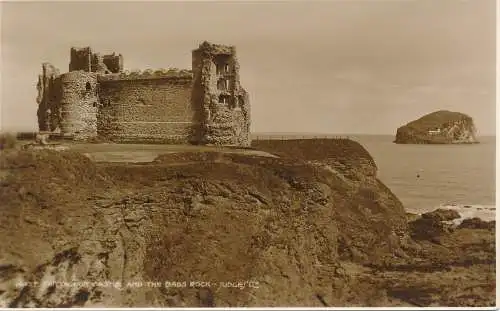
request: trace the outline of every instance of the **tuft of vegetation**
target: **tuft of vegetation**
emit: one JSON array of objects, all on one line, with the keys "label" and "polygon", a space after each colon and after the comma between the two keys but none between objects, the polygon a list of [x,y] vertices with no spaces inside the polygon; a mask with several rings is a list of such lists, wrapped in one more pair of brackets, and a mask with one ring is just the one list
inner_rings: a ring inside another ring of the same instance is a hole
[{"label": "tuft of vegetation", "polygon": [[8,149],[12,149],[16,147],[17,145],[17,138],[15,134],[8,132],[4,132],[6,133],[0,133],[0,150]]},{"label": "tuft of vegetation", "polygon": [[457,112],[453,112],[445,110],[440,110],[426,115],[418,119],[408,123],[406,126],[412,129],[425,131],[436,128],[442,127],[452,123],[456,121],[464,120],[465,121],[472,122],[472,118],[465,114]]}]

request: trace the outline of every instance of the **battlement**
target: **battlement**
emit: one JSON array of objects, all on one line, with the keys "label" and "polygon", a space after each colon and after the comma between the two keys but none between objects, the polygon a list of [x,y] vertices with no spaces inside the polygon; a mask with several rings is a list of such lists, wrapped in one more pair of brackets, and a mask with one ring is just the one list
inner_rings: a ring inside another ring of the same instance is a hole
[{"label": "battlement", "polygon": [[138,70],[134,71],[124,71],[120,73],[114,74],[109,74],[99,75],[98,80],[100,82],[112,81],[135,80],[160,79],[192,79],[193,75],[191,70],[181,70],[174,68],[168,69],[158,69],[156,70],[148,69],[141,71]]}]

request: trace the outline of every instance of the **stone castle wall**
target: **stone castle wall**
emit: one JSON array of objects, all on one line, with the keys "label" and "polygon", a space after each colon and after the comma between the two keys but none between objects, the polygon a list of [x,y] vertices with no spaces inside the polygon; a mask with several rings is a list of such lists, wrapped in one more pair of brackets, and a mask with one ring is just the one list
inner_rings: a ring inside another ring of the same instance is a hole
[{"label": "stone castle wall", "polygon": [[195,117],[195,107],[191,104],[192,76],[186,76],[171,76],[137,79],[123,79],[117,80],[103,77],[99,83],[100,106],[98,120],[99,136],[116,141],[130,141],[139,140],[192,142],[193,138],[193,129],[199,126],[199,122]]}]

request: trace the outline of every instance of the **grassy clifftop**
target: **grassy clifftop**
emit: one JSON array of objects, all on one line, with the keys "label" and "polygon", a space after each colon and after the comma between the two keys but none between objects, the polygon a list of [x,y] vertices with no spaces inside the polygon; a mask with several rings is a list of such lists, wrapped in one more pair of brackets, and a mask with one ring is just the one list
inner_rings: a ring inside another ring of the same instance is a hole
[{"label": "grassy clifftop", "polygon": [[296,139],[292,140],[260,140],[252,142],[252,147],[256,149],[268,152],[285,158],[296,159],[312,162],[320,162],[326,164],[344,171],[349,170],[357,170],[367,175],[375,176],[377,169],[376,163],[370,154],[362,145],[355,141],[348,139]]}]

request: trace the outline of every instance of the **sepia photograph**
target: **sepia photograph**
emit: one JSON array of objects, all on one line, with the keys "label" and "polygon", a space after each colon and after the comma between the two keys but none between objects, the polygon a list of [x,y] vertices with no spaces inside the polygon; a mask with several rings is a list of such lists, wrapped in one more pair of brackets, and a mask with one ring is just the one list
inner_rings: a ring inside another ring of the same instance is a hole
[{"label": "sepia photograph", "polygon": [[0,308],[319,308],[370,308],[479,307],[494,310],[496,306],[496,0],[156,1],[0,1]]}]

